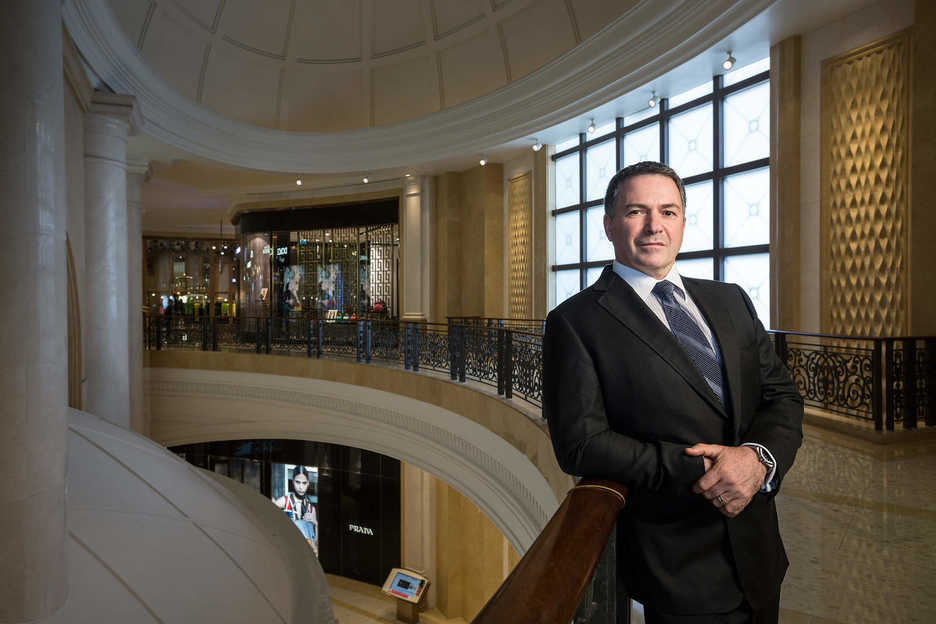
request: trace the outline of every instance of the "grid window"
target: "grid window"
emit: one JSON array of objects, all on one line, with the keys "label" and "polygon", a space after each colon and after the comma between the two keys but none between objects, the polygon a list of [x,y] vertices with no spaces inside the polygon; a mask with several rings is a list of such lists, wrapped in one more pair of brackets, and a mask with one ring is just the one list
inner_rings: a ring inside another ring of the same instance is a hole
[{"label": "grid window", "polygon": [[617,169],[646,159],[666,162],[685,180],[687,196],[686,224],[677,267],[683,276],[735,282],[747,291],[763,323],[769,326],[769,228],[771,207],[769,201],[769,60],[765,59],[727,76],[716,76],[709,82],[649,108],[618,119],[615,126],[604,126],[593,134],[580,134],[577,141],[564,141],[553,157],[556,180],[555,211],[556,252],[553,270],[556,304],[594,282],[613,257],[613,246],[605,236],[603,224],[603,198],[607,182]]}]

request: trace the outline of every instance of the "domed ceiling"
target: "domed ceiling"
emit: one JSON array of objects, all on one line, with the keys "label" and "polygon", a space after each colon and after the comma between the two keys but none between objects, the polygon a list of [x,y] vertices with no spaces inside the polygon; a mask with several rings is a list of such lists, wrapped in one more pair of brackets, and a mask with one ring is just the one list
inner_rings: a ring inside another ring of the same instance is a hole
[{"label": "domed ceiling", "polygon": [[108,0],[111,8],[127,38],[154,72],[180,94],[224,116],[267,128],[295,131],[332,132],[385,125],[417,119],[492,92],[535,71],[581,43],[638,4],[635,0],[266,0]]}]

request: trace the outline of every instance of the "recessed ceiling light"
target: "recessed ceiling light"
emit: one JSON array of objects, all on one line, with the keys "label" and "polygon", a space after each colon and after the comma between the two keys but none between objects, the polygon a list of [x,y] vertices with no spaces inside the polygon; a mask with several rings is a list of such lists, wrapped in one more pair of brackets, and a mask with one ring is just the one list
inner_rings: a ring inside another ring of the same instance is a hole
[{"label": "recessed ceiling light", "polygon": [[736,63],[736,59],[732,55],[731,51],[729,49],[727,58],[722,62],[722,66],[725,71],[731,70]]},{"label": "recessed ceiling light", "polygon": [[486,159],[482,157],[479,161],[479,165],[483,167],[487,164],[487,163]]},{"label": "recessed ceiling light", "polygon": [[363,183],[365,184],[369,183],[369,179],[367,177],[363,177],[362,180]]},{"label": "recessed ceiling light", "polygon": [[298,176],[295,182],[297,186],[301,186],[303,184],[301,178],[298,178]]}]

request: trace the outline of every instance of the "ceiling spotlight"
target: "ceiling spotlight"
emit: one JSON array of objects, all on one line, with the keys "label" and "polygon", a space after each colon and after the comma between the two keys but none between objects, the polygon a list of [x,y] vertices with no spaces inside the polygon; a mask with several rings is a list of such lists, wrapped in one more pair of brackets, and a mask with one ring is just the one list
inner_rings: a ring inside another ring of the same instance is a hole
[{"label": "ceiling spotlight", "polygon": [[732,55],[731,51],[729,49],[727,58],[722,62],[722,68],[726,71],[731,70],[736,63],[736,59]]},{"label": "ceiling spotlight", "polygon": [[369,183],[369,181],[368,177],[363,177],[362,180],[363,183],[365,184]]},{"label": "ceiling spotlight", "polygon": [[297,177],[296,181],[295,182],[297,186],[301,186],[303,184],[301,178]]},{"label": "ceiling spotlight", "polygon": [[537,139],[533,137],[533,142],[534,142],[531,148],[534,152],[537,152],[541,150],[543,146],[541,142]]},{"label": "ceiling spotlight", "polygon": [[653,108],[655,107],[658,101],[658,99],[656,95],[655,96],[655,91],[652,91],[652,95],[648,101],[648,107]]},{"label": "ceiling spotlight", "polygon": [[488,163],[487,162],[485,158],[483,156],[479,161],[479,165],[483,167],[484,166]]},{"label": "ceiling spotlight", "polygon": [[586,129],[587,133],[591,134],[595,132],[596,128],[595,126],[594,119],[589,118],[589,124]]},{"label": "ceiling spotlight", "polygon": [[410,178],[411,176],[411,174],[410,173],[406,173],[405,176],[406,178]]}]

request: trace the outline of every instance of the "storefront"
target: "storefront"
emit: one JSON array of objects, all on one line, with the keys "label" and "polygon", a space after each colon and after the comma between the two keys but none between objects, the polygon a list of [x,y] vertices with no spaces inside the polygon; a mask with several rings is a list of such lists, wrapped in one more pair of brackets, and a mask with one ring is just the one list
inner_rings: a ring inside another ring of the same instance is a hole
[{"label": "storefront", "polygon": [[240,276],[236,283],[239,314],[250,317],[279,318],[297,317],[354,319],[361,318],[395,318],[398,314],[398,281],[399,249],[398,198],[390,198],[371,202],[321,207],[293,208],[286,210],[249,212],[238,215],[236,222],[238,233],[236,252]]},{"label": "storefront", "polygon": [[235,241],[231,239],[144,237],[144,294],[143,301],[150,314],[166,314],[196,316],[233,316],[237,314],[236,304],[237,282],[240,270]]}]

